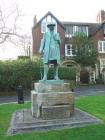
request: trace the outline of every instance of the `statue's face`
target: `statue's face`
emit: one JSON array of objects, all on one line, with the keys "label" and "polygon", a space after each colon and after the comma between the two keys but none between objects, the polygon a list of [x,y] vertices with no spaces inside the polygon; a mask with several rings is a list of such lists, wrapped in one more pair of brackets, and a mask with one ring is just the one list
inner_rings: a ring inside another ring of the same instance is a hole
[{"label": "statue's face", "polygon": [[52,31],[54,31],[54,26],[49,26],[49,30]]}]

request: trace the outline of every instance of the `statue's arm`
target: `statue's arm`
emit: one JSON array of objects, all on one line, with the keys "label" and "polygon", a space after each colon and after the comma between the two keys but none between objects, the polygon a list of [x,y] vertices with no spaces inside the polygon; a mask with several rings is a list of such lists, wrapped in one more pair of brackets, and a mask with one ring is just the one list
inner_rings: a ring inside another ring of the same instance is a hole
[{"label": "statue's arm", "polygon": [[45,44],[45,40],[46,36],[45,38],[46,35],[44,34],[42,39],[41,40],[39,52],[41,54],[43,52]]}]

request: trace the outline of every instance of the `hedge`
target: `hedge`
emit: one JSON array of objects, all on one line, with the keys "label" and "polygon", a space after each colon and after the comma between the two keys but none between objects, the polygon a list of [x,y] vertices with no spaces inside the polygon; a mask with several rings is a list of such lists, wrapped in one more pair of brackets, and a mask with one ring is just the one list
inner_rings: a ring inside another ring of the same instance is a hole
[{"label": "hedge", "polygon": [[[0,91],[6,91],[15,90],[18,85],[22,85],[25,89],[30,89],[32,85],[32,83],[33,83],[38,80],[41,79],[41,75],[43,75],[43,67],[41,67],[40,66],[40,62],[26,61],[20,60],[22,61],[17,60],[19,61],[12,61],[0,62]],[[69,80],[75,80],[76,74],[75,75],[75,70],[74,68],[70,68],[60,67],[59,70],[59,75],[60,79]],[[48,78],[51,79],[53,78],[53,74],[54,72],[53,68],[51,68],[49,69]],[[42,66],[42,63],[41,65]]]}]

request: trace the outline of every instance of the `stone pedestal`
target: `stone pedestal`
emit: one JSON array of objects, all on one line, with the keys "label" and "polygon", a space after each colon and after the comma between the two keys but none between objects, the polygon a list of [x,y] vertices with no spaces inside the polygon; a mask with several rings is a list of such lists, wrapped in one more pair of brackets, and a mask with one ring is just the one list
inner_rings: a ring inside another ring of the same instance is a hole
[{"label": "stone pedestal", "polygon": [[70,87],[69,84],[61,82],[50,82],[52,81],[48,82],[35,83],[33,92],[32,90],[31,93],[32,108],[31,106],[32,115],[33,117],[45,119],[60,119],[69,118],[72,114],[73,116],[74,110],[74,97],[73,92],[70,91]]}]

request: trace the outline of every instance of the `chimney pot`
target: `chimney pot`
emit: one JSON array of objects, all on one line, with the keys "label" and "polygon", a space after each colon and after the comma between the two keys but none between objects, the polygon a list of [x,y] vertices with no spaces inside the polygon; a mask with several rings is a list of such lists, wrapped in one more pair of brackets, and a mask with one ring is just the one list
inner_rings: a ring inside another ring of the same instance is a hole
[{"label": "chimney pot", "polygon": [[37,23],[37,18],[35,14],[34,19],[34,27]]}]

